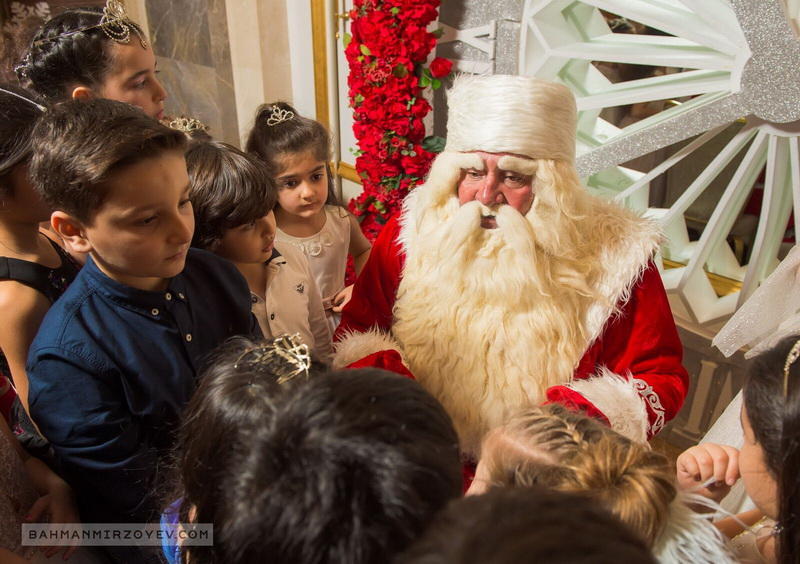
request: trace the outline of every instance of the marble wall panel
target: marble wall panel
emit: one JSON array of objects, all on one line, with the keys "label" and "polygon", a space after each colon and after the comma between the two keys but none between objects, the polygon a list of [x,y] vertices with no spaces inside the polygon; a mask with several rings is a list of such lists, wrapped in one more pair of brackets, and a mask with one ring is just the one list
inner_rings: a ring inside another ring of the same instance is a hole
[{"label": "marble wall panel", "polygon": [[211,134],[217,139],[239,146],[239,136],[227,21],[224,0],[147,0],[146,7],[151,39],[161,70],[160,77],[169,95],[166,105],[168,115],[184,115],[198,118],[209,126]]},{"label": "marble wall panel", "polygon": [[156,55],[204,66],[213,66],[211,51],[209,0],[170,0],[169,2],[159,1],[147,1],[147,12],[151,39]]},{"label": "marble wall panel", "polygon": [[212,67],[185,62],[174,59],[158,57],[158,64],[162,71],[160,78],[169,95],[166,106],[168,115],[177,116],[183,115],[197,118],[208,126],[211,134],[215,139],[239,146],[235,101],[230,85],[222,83],[216,70]]}]

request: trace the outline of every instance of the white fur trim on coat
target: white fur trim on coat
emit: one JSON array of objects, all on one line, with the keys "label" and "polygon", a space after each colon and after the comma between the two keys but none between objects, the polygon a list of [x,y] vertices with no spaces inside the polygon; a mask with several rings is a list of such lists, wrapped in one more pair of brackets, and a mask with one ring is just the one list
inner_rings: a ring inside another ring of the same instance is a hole
[{"label": "white fur trim on coat", "polygon": [[697,513],[691,507],[695,505],[707,506],[712,509],[720,508],[714,502],[698,495],[679,492],[670,505],[670,514],[665,528],[653,546],[653,552],[660,564],[734,564],[736,561],[727,549],[721,533],[708,518],[709,513]]},{"label": "white fur trim on coat", "polygon": [[617,235],[606,244],[600,244],[601,251],[598,258],[604,270],[597,284],[597,288],[606,299],[607,303],[597,302],[587,311],[587,328],[590,344],[601,334],[610,316],[614,314],[619,303],[627,301],[633,288],[645,271],[663,239],[660,226],[655,221],[637,217],[629,210],[619,209],[611,202],[598,202],[597,211],[605,212],[607,218],[600,225],[613,225]]},{"label": "white fur trim on coat", "polygon": [[647,432],[649,428],[649,421],[645,404],[637,388],[637,381],[616,374],[603,367],[598,375],[588,379],[575,380],[566,385],[571,389],[580,394],[590,402],[605,415],[613,429],[632,440],[642,443],[647,442]]},{"label": "white fur trim on coat", "polygon": [[332,365],[334,369],[340,369],[369,355],[384,350],[395,350],[402,355],[400,346],[391,335],[376,328],[372,328],[364,333],[354,332],[345,333],[341,340],[335,344]]}]

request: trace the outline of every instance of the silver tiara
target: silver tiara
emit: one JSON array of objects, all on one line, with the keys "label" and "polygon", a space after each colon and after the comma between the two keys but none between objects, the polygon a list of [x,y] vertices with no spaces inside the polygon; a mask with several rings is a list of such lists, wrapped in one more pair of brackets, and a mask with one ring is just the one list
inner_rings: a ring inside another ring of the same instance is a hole
[{"label": "silver tiara", "polygon": [[270,341],[264,342],[247,349],[234,361],[234,369],[245,365],[256,366],[271,369],[277,377],[277,383],[282,384],[300,375],[308,376],[308,371],[311,366],[311,358],[308,346],[301,341],[298,333],[291,335],[282,335]]},{"label": "silver tiara", "polygon": [[174,118],[166,124],[171,128],[189,134],[190,134],[200,131],[208,133],[209,129],[208,126],[196,118],[182,116]]},{"label": "silver tiara", "polygon": [[295,117],[295,113],[290,110],[281,109],[278,105],[273,105],[271,108],[271,112],[266,121],[267,125],[271,127],[292,119]]}]

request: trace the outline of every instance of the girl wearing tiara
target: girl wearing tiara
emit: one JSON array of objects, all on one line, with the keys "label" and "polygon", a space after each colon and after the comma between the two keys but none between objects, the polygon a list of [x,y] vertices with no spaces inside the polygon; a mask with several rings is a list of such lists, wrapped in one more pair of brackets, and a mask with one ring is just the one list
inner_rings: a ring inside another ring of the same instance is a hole
[{"label": "girl wearing tiara", "polygon": [[[242,499],[249,505],[263,501],[270,487],[264,476],[274,471],[260,465],[261,457],[270,458],[269,449],[254,449],[254,438],[271,428],[276,407],[275,396],[309,378],[315,378],[324,371],[324,366],[312,364],[307,346],[294,336],[284,335],[264,341],[253,341],[245,337],[231,337],[211,354],[196,391],[185,411],[175,450],[172,481],[164,490],[167,506],[161,516],[162,548],[167,564],[188,562],[190,553],[192,562],[233,562],[229,554],[248,549],[243,541],[251,544],[250,552],[258,553],[261,542],[254,531],[263,519],[243,509]],[[177,540],[182,523],[214,523],[215,541],[213,547],[183,547]]]},{"label": "girl wearing tiara", "polygon": [[116,0],[108,0],[106,7],[85,7],[68,9],[46,22],[33,38],[27,56],[15,69],[22,83],[50,102],[62,101],[70,98],[83,99],[98,97],[122,101],[141,108],[146,114],[157,119],[163,119],[166,92],[158,80],[155,56],[141,27],[129,18],[122,3]]},{"label": "girl wearing tiara", "polygon": [[740,477],[755,509],[721,521],[716,524],[730,538],[738,561],[744,564],[780,563],[785,564],[800,562],[800,423],[800,339],[795,335],[783,339],[777,345],[754,357],[747,369],[740,415],[744,438],[741,450],[725,445],[702,443],[683,452],[677,459],[677,475],[680,485],[715,500],[723,498]]},{"label": "girl wearing tiara", "polygon": [[352,293],[352,286],[345,287],[344,280],[348,253],[353,257],[356,274],[360,273],[369,256],[371,245],[361,231],[355,218],[338,203],[333,188],[333,181],[327,164],[330,156],[330,141],[328,132],[319,122],[300,116],[291,105],[280,102],[261,106],[257,112],[254,126],[247,139],[246,150],[265,161],[278,187],[278,202],[275,213],[278,228],[276,242],[294,245],[306,254],[324,303],[332,332],[338,324],[338,314],[349,300]]}]

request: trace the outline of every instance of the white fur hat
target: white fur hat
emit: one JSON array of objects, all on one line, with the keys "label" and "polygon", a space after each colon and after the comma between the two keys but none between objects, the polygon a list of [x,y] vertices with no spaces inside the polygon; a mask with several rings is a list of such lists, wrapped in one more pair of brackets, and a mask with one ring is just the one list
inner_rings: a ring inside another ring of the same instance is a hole
[{"label": "white fur hat", "polygon": [[575,138],[577,119],[577,112],[574,98],[569,88],[563,85],[527,76],[497,75],[479,76],[461,75],[455,79],[453,86],[448,92],[448,116],[446,150],[459,152],[480,151],[497,153],[508,152],[535,158],[559,159],[573,162],[575,154]]}]

